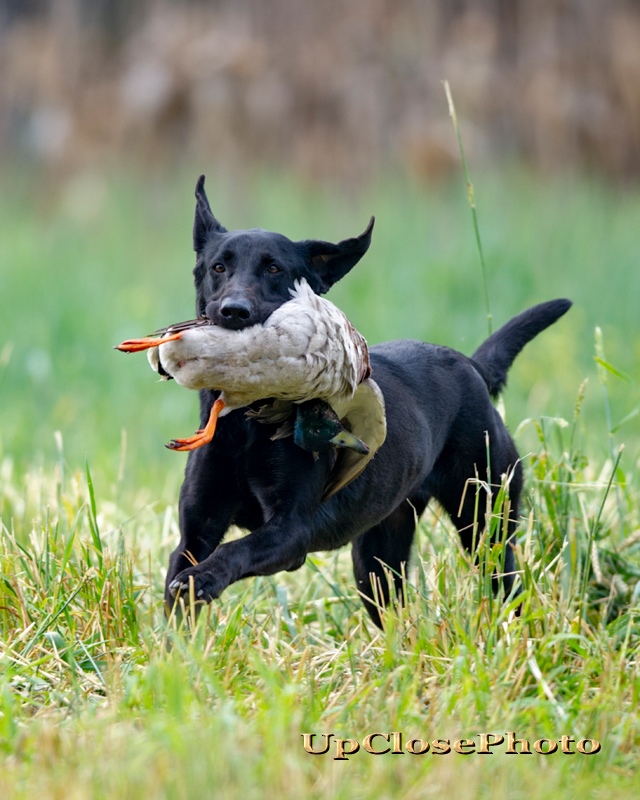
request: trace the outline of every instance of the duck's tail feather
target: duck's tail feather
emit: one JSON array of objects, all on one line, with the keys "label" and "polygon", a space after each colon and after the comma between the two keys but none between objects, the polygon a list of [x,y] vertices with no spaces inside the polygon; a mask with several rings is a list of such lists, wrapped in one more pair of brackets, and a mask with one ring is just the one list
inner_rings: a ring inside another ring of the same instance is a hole
[{"label": "duck's tail feather", "polygon": [[263,424],[280,424],[285,422],[292,416],[294,407],[292,401],[279,398],[275,398],[269,400],[258,408],[250,408],[245,412],[245,416],[252,418]]},{"label": "duck's tail feather", "polygon": [[513,318],[488,338],[474,353],[471,360],[485,381],[492,397],[496,397],[506,384],[508,371],[516,357],[527,343],[567,312],[573,303],[567,299],[556,299],[532,307]]}]

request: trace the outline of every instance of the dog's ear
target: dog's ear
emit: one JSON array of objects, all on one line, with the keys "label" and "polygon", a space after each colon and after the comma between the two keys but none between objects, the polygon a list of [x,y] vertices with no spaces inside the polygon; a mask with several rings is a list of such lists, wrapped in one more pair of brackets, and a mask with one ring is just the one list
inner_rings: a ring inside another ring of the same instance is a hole
[{"label": "dog's ear", "polygon": [[209,204],[204,188],[205,176],[201,175],[197,182],[195,191],[196,201],[196,205],[193,232],[193,247],[196,252],[200,252],[205,244],[206,240],[212,233],[217,234],[226,233],[227,231],[217,220],[212,213]]},{"label": "dog's ear", "polygon": [[366,230],[360,236],[344,240],[336,244],[313,240],[308,240],[298,243],[304,250],[321,283],[320,293],[326,293],[333,284],[342,278],[361,258],[369,248],[375,218],[372,216]]}]

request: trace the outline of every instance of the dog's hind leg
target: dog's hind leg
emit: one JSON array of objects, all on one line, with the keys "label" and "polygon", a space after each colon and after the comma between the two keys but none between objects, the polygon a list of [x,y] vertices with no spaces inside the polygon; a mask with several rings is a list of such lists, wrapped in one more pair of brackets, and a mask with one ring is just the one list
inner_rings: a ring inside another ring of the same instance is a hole
[{"label": "dog's hind leg", "polygon": [[403,585],[402,577],[408,563],[417,519],[423,512],[429,498],[417,502],[405,500],[387,517],[378,524],[358,537],[352,544],[352,555],[354,574],[359,592],[366,608],[376,626],[382,627],[378,605],[386,606],[390,601],[388,574],[385,570],[385,566],[391,570],[397,597],[403,602]]},{"label": "dog's hind leg", "polygon": [[[449,448],[442,455],[428,483],[433,495],[441,504],[458,530],[463,545],[470,553],[476,548],[485,526],[487,494],[482,484],[488,481],[486,469],[486,449],[478,448],[475,453],[466,453],[463,446]],[[512,542],[517,524],[520,496],[522,488],[522,470],[515,447],[505,429],[494,429],[489,444],[490,456],[492,494],[494,503],[498,494],[503,475],[509,475],[508,502],[500,509],[493,509],[492,513],[508,513],[503,563],[502,580],[506,598],[511,592],[515,578],[515,557]],[[502,538],[504,529],[501,521],[495,535],[496,542]],[[494,591],[498,590],[499,582],[495,576],[493,581]],[[481,484],[476,484],[472,479],[477,475]]]}]

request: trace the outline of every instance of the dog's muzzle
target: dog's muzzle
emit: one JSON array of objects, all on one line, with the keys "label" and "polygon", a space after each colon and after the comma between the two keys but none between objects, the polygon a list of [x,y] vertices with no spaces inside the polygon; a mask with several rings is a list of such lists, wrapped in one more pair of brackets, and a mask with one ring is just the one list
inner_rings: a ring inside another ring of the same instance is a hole
[{"label": "dog's muzzle", "polygon": [[227,298],[220,303],[219,312],[222,324],[226,327],[233,329],[240,329],[248,326],[252,324],[253,312],[253,306],[247,299],[241,298]]}]

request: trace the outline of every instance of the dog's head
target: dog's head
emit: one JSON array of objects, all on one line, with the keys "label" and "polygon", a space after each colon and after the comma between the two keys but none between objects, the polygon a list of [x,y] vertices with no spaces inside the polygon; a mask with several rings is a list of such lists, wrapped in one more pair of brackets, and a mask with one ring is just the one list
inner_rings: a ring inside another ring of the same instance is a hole
[{"label": "dog's head", "polygon": [[215,323],[230,329],[240,329],[265,321],[277,307],[291,299],[290,291],[297,279],[305,278],[314,291],[319,294],[324,293],[356,264],[369,248],[374,220],[373,216],[364,234],[335,244],[313,240],[294,242],[283,235],[258,229],[229,231],[222,227],[212,213],[204,189],[204,176],[200,176],[196,186],[196,208],[193,234],[194,246],[197,256],[195,275],[197,312],[199,316],[205,315]]}]

